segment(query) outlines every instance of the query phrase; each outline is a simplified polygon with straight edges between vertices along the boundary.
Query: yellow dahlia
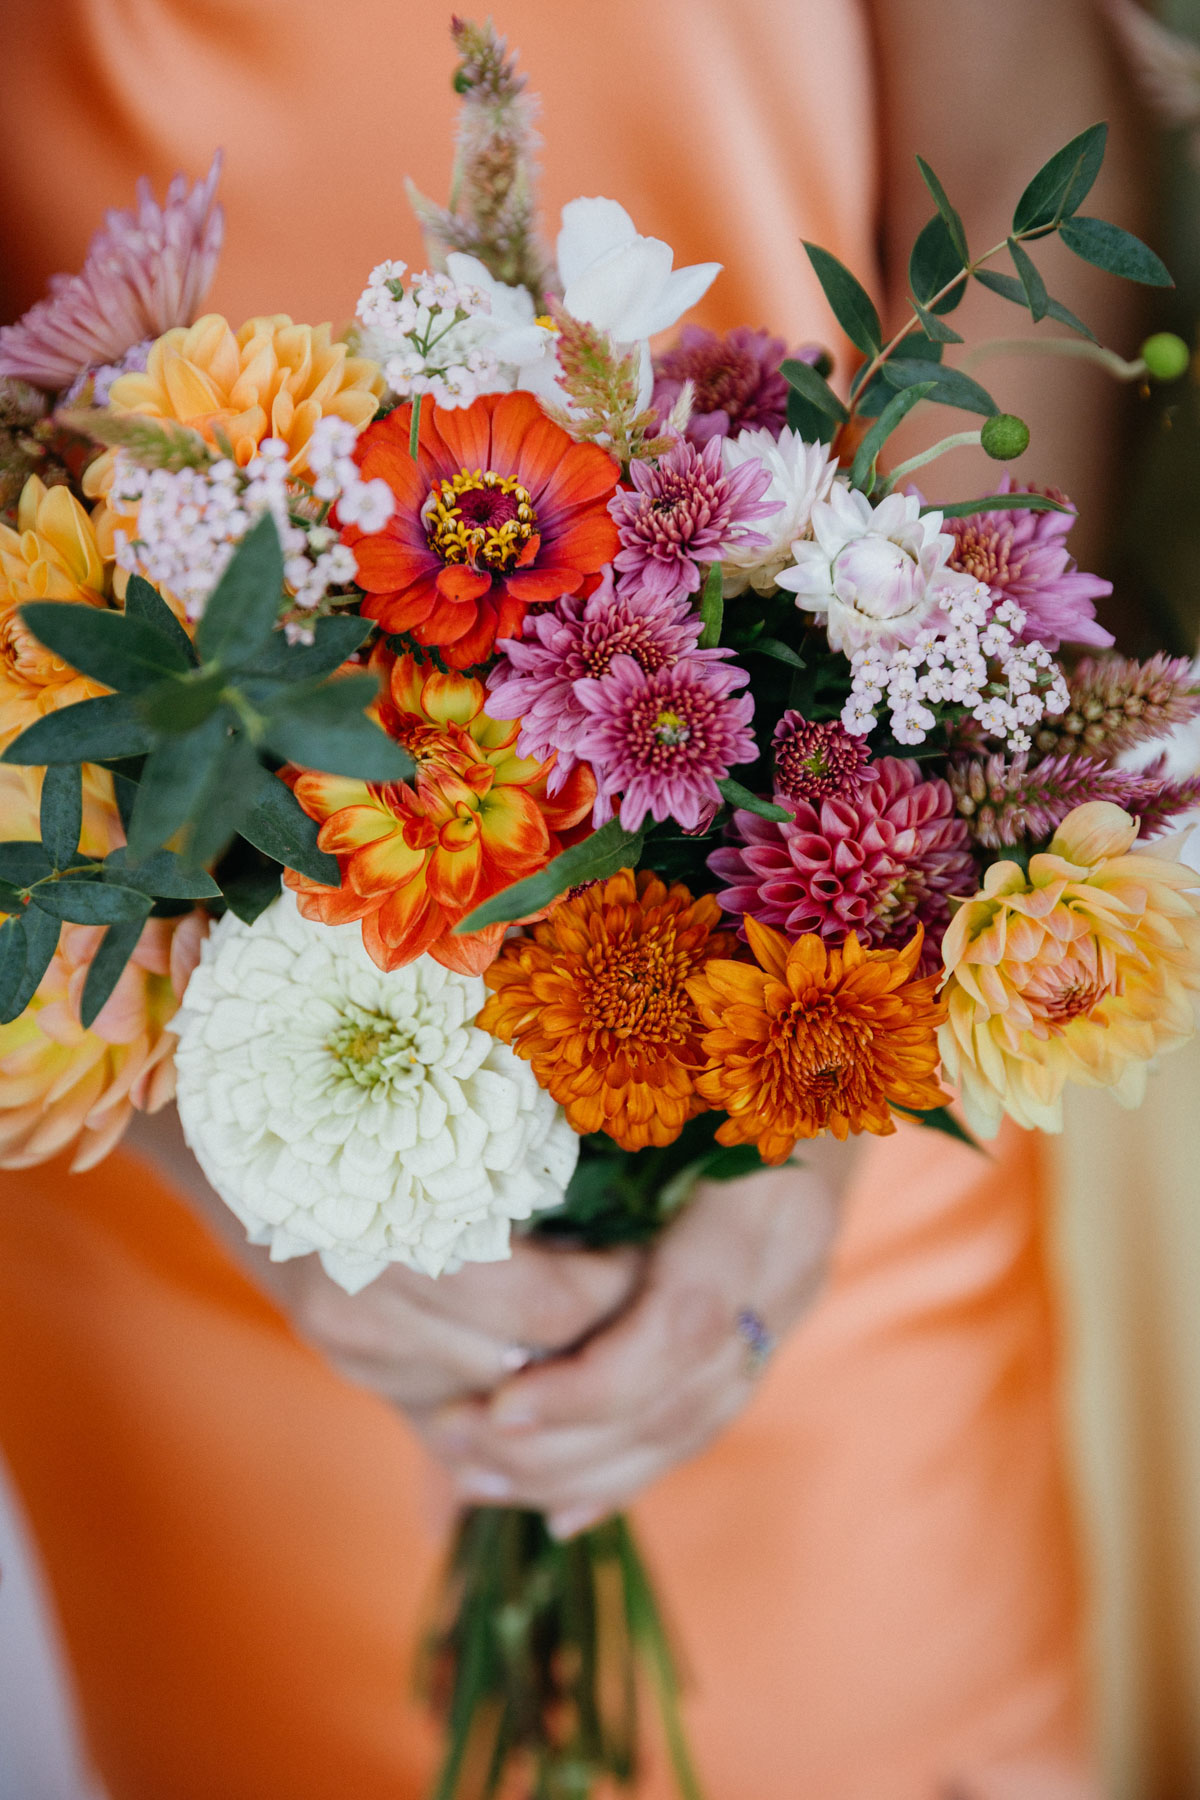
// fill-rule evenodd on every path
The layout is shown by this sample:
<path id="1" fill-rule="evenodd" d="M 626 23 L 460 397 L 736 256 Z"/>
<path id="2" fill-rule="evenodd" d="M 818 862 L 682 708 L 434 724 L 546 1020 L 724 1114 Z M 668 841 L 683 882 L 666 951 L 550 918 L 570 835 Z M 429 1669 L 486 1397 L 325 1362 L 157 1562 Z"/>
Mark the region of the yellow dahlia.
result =
<path id="1" fill-rule="evenodd" d="M 1200 875 L 1173 860 L 1132 850 L 1139 824 L 1110 802 L 1092 802 L 1068 813 L 1046 852 L 1031 858 L 1027 875 L 1014 861 L 999 861 L 988 869 L 983 890 L 959 909 L 943 939 L 948 1016 L 939 1036 L 946 1074 L 959 1083 L 968 1120 L 980 1134 L 993 1135 L 1005 1111 L 1026 1128 L 1057 1132 L 1062 1126 L 1062 1094 L 1067 1081 L 1109 1088 L 1125 1106 L 1141 1102 L 1149 1059 L 1186 1041 L 1196 1029 L 1192 994 L 1200 987 Z"/>
<path id="2" fill-rule="evenodd" d="M 895 1129 L 890 1106 L 927 1111 L 946 1101 L 938 1083 L 936 1029 L 945 1012 L 934 995 L 938 976 L 917 977 L 923 942 L 921 927 L 902 949 L 866 949 L 852 932 L 841 946 L 828 945 L 817 935 L 803 935 L 794 941 L 748 916 L 743 923 L 756 964 L 713 960 L 687 984 L 705 1027 L 702 1046 L 708 1061 L 695 1086 L 707 1104 L 730 1114 L 716 1135 L 721 1144 L 756 1143 L 764 1163 L 784 1163 L 798 1141 L 829 1132 L 839 1140 L 864 1131 L 884 1136 Z"/>

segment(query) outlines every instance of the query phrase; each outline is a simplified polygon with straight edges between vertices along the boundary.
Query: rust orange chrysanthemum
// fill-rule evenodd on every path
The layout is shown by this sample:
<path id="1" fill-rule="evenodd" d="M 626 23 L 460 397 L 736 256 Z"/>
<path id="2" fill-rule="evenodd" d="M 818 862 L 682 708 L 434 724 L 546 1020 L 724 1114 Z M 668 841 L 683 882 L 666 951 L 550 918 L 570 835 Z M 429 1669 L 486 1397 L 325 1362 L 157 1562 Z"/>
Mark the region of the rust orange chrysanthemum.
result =
<path id="1" fill-rule="evenodd" d="M 396 496 L 396 508 L 381 532 L 365 535 L 354 525 L 343 534 L 356 555 L 359 583 L 367 592 L 362 611 L 392 633 L 410 633 L 418 644 L 438 648 L 448 666 L 464 670 L 488 658 L 498 638 L 519 637 L 527 606 L 580 592 L 619 549 L 617 529 L 606 509 L 619 480 L 618 464 L 598 445 L 578 443 L 546 416 L 532 394 L 486 394 L 461 411 L 423 406 L 416 459 L 409 452 L 411 405 L 401 406 L 362 433 L 358 454 L 364 478 L 383 478 Z"/>
<path id="2" fill-rule="evenodd" d="M 936 1031 L 945 1010 L 934 994 L 939 976 L 916 977 L 922 947 L 921 929 L 904 948 L 867 950 L 852 932 L 841 946 L 828 945 L 817 935 L 805 935 L 790 943 L 784 935 L 747 917 L 744 926 L 757 964 L 713 960 L 687 983 L 704 1025 L 703 1047 L 708 1064 L 695 1083 L 705 1102 L 730 1114 L 716 1135 L 722 1144 L 756 1143 L 764 1163 L 784 1163 L 798 1141 L 827 1131 L 840 1140 L 863 1131 L 884 1135 L 895 1129 L 889 1106 L 928 1111 L 947 1099 L 938 1083 Z"/>
<path id="3" fill-rule="evenodd" d="M 543 762 L 515 754 L 520 722 L 494 721 L 484 710 L 486 692 L 482 682 L 399 657 L 379 643 L 370 661 L 385 683 L 375 711 L 384 729 L 413 755 L 417 770 L 411 783 L 380 783 L 305 771 L 289 777 L 302 807 L 320 824 L 319 847 L 338 857 L 343 879 L 339 890 L 320 886 L 289 870 L 286 876 L 304 916 L 331 924 L 362 920 L 364 946 L 380 968 L 394 969 L 427 952 L 439 962 L 462 973 L 479 974 L 495 956 L 506 927 L 500 924 L 457 937 L 452 928 L 490 896 L 538 871 L 565 845 L 591 829 L 583 823 L 595 800 L 595 783 L 589 766 L 579 763 L 552 797 L 545 790 L 554 759 Z"/>
<path id="4" fill-rule="evenodd" d="M 672 1143 L 688 1119 L 706 1108 L 696 1094 L 695 1074 L 702 1061 L 699 1015 L 688 991 L 688 979 L 714 956 L 728 955 L 737 940 L 719 929 L 720 908 L 710 895 L 695 900 L 683 884 L 666 885 L 650 871 L 625 871 L 560 902 L 531 936 L 508 943 L 485 977 L 493 992 L 477 1021 L 530 1061 L 539 1082 L 562 1105 L 573 1128 L 582 1134 L 603 1131 L 626 1151 Z"/>

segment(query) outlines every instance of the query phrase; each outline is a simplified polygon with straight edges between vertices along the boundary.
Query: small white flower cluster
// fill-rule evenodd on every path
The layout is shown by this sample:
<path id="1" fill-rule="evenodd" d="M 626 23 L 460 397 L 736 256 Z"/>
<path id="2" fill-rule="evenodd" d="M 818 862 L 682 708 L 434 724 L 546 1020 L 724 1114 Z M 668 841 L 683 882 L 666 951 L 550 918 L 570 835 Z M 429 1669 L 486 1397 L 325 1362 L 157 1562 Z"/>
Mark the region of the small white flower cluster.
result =
<path id="1" fill-rule="evenodd" d="M 878 723 L 878 709 L 887 701 L 891 733 L 900 744 L 919 745 L 938 722 L 932 707 L 943 704 L 966 708 L 987 735 L 1004 739 L 1013 754 L 1031 749 L 1030 728 L 1048 714 L 1062 713 L 1070 703 L 1066 682 L 1050 651 L 1035 641 L 1019 641 L 1027 616 L 1014 602 L 1004 602 L 991 612 L 991 596 L 985 583 L 942 590 L 939 609 L 946 622 L 923 629 L 910 646 L 887 650 L 877 645 L 856 650 L 851 657 L 852 691 L 841 715 L 843 727 L 854 736 L 865 735 Z"/>
<path id="2" fill-rule="evenodd" d="M 490 334 L 491 299 L 481 287 L 452 280 L 449 275 L 426 272 L 414 274 L 407 291 L 402 282 L 406 264 L 389 259 L 374 268 L 356 309 L 357 317 L 374 340 L 366 347 L 378 354 L 390 389 L 402 399 L 426 393 L 442 408 L 464 407 L 496 386 L 500 369 L 485 340 Z M 489 320 L 481 332 L 476 321 Z"/>

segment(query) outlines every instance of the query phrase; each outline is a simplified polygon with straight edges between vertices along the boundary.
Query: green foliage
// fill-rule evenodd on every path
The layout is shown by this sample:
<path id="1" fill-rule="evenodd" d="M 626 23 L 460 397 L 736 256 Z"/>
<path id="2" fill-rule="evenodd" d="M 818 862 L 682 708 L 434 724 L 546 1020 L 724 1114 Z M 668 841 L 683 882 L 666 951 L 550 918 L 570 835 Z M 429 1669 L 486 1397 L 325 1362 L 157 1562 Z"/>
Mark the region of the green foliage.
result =
<path id="1" fill-rule="evenodd" d="M 19 608 L 23 622 L 42 645 L 79 672 L 119 692 L 140 693 L 170 675 L 185 673 L 191 665 L 182 650 L 154 627 L 137 618 L 86 604 L 59 602 L 30 602 Z"/>
<path id="2" fill-rule="evenodd" d="M 806 252 L 837 320 L 856 347 L 868 356 L 876 356 L 882 347 L 882 327 L 875 305 L 857 278 L 830 252 L 805 240 Z"/>
<path id="3" fill-rule="evenodd" d="M 378 697 L 378 678 L 365 673 L 336 677 L 321 685 L 307 684 L 288 689 L 265 708 L 261 734 L 267 747 L 284 760 L 339 775 L 384 782 L 409 780 L 416 771 L 411 757 L 367 716 L 364 709 Z"/>
<path id="4" fill-rule="evenodd" d="M 130 694 L 112 694 L 83 701 L 40 718 L 17 737 L 0 756 L 0 762 L 36 766 L 77 761 L 104 762 L 143 755 L 152 747 L 152 730 L 141 717 Z"/>
<path id="5" fill-rule="evenodd" d="M 722 565 L 715 561 L 709 569 L 701 592 L 699 606 L 702 629 L 698 642 L 698 648 L 716 648 L 720 642 L 724 608 L 723 597 L 723 576 Z"/>
<path id="6" fill-rule="evenodd" d="M 938 511 L 944 518 L 970 516 L 982 512 L 998 510 L 1071 511 L 1071 507 L 1044 494 L 1032 493 L 1009 493 L 981 497 L 973 500 L 924 506 L 922 512 Z"/>
<path id="7" fill-rule="evenodd" d="M 491 897 L 454 928 L 456 935 L 473 933 L 495 923 L 509 923 L 543 911 L 573 887 L 608 878 L 626 868 L 636 867 L 642 851 L 642 833 L 628 833 L 614 818 L 585 840 L 563 851 L 537 873 Z"/>
<path id="8" fill-rule="evenodd" d="M 955 244 L 953 235 L 944 217 L 936 213 L 922 229 L 915 242 L 910 257 L 908 274 L 910 287 L 917 302 L 933 316 L 954 310 L 962 301 L 966 283 L 958 279 L 966 267 L 965 257 Z"/>
<path id="9" fill-rule="evenodd" d="M 1104 159 L 1108 129 L 1107 124 L 1100 123 L 1085 130 L 1049 159 L 1031 180 L 1018 201 L 1012 223 L 1014 235 L 1048 232 L 1077 211 L 1094 184 Z"/>
<path id="10" fill-rule="evenodd" d="M 143 925 L 142 919 L 136 916 L 128 920 L 109 924 L 88 970 L 81 1001 L 81 1021 L 85 1029 L 90 1028 L 108 1000 L 137 944 Z"/>
<path id="11" fill-rule="evenodd" d="M 848 418 L 848 410 L 823 376 L 810 363 L 789 358 L 782 363 L 781 370 L 791 389 L 827 420 L 835 424 L 843 422 Z"/>
<path id="12" fill-rule="evenodd" d="M 1109 222 L 1089 217 L 1076 217 L 1064 222 L 1060 229 L 1061 240 L 1072 252 L 1083 260 L 1121 278 L 1156 287 L 1174 287 L 1174 282 L 1169 272 L 1155 253 L 1133 234 Z"/>
<path id="13" fill-rule="evenodd" d="M 964 227 L 960 216 L 951 204 L 939 179 L 931 167 L 921 156 L 917 155 L 916 160 L 922 177 L 947 228 L 951 243 L 960 261 L 960 265 L 965 266 L 969 258 L 968 244 Z"/>
<path id="14" fill-rule="evenodd" d="M 1024 307 L 1028 306 L 1028 296 L 1020 280 L 998 271 L 979 268 L 973 271 L 975 279 L 982 285 L 1013 303 Z M 1087 325 L 1061 303 L 1047 295 L 1045 302 L 1045 315 L 1066 326 L 1092 342 L 1097 342 L 1095 335 Z"/>
<path id="15" fill-rule="evenodd" d="M 196 631 L 196 647 L 201 660 L 237 668 L 264 646 L 275 631 L 284 584 L 283 555 L 277 528 L 271 514 L 266 514 L 248 531 L 207 602 Z"/>
<path id="16" fill-rule="evenodd" d="M 927 379 L 893 395 L 864 436 L 855 455 L 850 477 L 852 485 L 870 495 L 875 484 L 877 459 L 888 437 L 901 421 L 921 400 L 934 394 L 938 382 Z"/>
<path id="17" fill-rule="evenodd" d="M 725 803 L 731 807 L 750 812 L 762 818 L 778 822 L 786 821 L 791 815 L 788 809 L 762 799 L 751 790 L 730 777 L 718 781 L 717 786 Z"/>
<path id="18" fill-rule="evenodd" d="M 294 869 L 309 879 L 335 888 L 339 883 L 339 866 L 336 858 L 320 850 L 317 842 L 319 827 L 303 810 L 292 791 L 279 779 L 263 784 L 253 805 L 240 821 L 239 834 L 276 863 Z M 278 870 L 273 877 L 278 887 Z M 231 896 L 225 887 L 226 898 Z"/>
<path id="19" fill-rule="evenodd" d="M 925 397 L 935 403 L 988 416 L 999 411 L 997 404 L 987 390 L 963 372 L 952 368 L 939 368 L 932 373 L 928 361 L 918 358 L 892 358 L 882 367 L 883 380 L 893 388 L 904 389 L 930 383 Z"/>
<path id="20" fill-rule="evenodd" d="M 80 765 L 60 764 L 45 769 L 40 806 L 40 831 L 42 844 L 54 868 L 61 871 L 69 866 L 77 850 L 82 823 L 82 771 Z"/>

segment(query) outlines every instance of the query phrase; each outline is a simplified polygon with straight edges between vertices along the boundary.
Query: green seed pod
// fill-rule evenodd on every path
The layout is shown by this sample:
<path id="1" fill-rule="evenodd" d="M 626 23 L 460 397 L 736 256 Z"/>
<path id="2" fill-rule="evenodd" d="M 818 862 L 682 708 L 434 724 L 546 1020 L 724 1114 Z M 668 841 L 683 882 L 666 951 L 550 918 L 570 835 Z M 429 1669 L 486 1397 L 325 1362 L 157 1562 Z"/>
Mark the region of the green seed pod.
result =
<path id="1" fill-rule="evenodd" d="M 1153 380 L 1167 382 L 1174 381 L 1186 373 L 1190 362 L 1190 350 L 1185 341 L 1175 333 L 1163 331 L 1152 335 L 1143 343 L 1140 354 L 1146 366 L 1147 373 Z"/>
<path id="2" fill-rule="evenodd" d="M 988 418 L 981 428 L 981 444 L 986 453 L 994 459 L 1007 461 L 1020 456 L 1027 449 L 1030 439 L 1029 428 L 1022 419 L 1013 414 L 999 413 Z"/>

